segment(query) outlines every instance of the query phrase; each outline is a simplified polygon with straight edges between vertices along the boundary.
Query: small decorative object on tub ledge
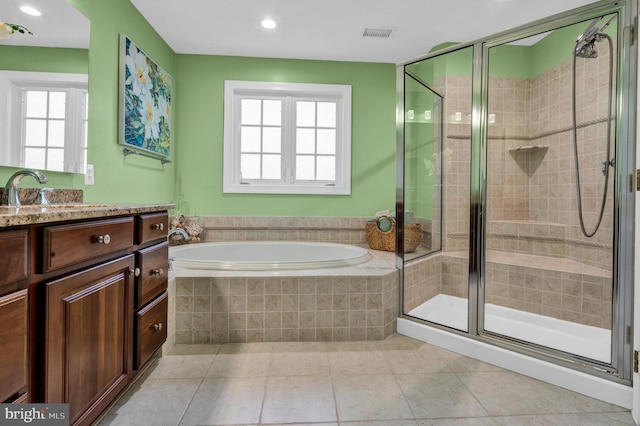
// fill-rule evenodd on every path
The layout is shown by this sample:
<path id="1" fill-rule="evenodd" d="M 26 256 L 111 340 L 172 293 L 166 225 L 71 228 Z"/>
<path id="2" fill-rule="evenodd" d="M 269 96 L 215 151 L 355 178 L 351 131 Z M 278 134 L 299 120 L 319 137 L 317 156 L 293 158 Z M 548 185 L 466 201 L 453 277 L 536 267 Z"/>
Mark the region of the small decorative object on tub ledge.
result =
<path id="1" fill-rule="evenodd" d="M 377 212 L 375 218 L 371 219 L 366 222 L 365 235 L 367 242 L 372 249 L 395 252 L 395 239 L 396 223 L 395 216 L 387 211 Z M 420 245 L 422 234 L 421 225 L 418 223 L 405 223 L 404 242 L 405 252 L 413 252 Z M 413 221 L 413 215 L 407 212 L 406 219 Z"/>
<path id="2" fill-rule="evenodd" d="M 184 215 L 180 215 L 173 218 L 171 222 L 171 229 L 182 229 L 189 235 L 189 239 L 185 240 L 182 236 L 176 235 L 177 233 L 170 234 L 170 240 L 173 242 L 178 242 L 182 243 L 189 242 L 200 242 L 200 235 L 203 229 L 201 225 L 197 222 L 188 220 Z"/>

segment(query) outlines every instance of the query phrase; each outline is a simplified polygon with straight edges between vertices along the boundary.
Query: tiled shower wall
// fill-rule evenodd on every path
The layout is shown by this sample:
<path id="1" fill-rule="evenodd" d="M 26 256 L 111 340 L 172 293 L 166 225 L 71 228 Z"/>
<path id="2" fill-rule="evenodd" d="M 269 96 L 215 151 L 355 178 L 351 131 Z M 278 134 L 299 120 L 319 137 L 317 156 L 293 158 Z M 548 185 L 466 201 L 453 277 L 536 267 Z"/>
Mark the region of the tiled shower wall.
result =
<path id="1" fill-rule="evenodd" d="M 497 233 L 495 221 L 529 221 L 564 225 L 565 256 L 569 259 L 608 270 L 612 267 L 611 249 L 613 240 L 613 168 L 610 172 L 606 209 L 600 229 L 592 239 L 584 237 L 580 229 L 577 203 L 572 124 L 572 61 L 568 60 L 531 79 L 491 78 L 489 93 L 489 114 L 495 114 L 495 124 L 489 124 L 488 159 L 488 233 Z M 591 230 L 596 223 L 604 188 L 604 178 L 601 171 L 601 162 L 614 156 L 614 143 L 610 153 L 606 153 L 608 77 L 609 49 L 601 49 L 597 59 L 577 59 L 576 99 L 578 130 L 577 134 L 584 218 L 586 227 Z M 544 146 L 539 149 L 521 149 L 526 146 Z"/>
<path id="2" fill-rule="evenodd" d="M 542 258 L 507 253 L 500 256 L 489 256 L 486 265 L 486 286 L 485 301 L 489 303 L 586 325 L 610 329 L 612 314 L 612 280 L 596 268 L 576 265 L 572 268 L 567 266 L 560 261 L 553 263 L 538 263 Z M 404 313 L 408 312 L 439 294 L 444 294 L 464 298 L 468 298 L 468 261 L 466 257 L 444 253 L 439 253 L 412 261 L 405 266 L 404 277 Z"/>
<path id="3" fill-rule="evenodd" d="M 487 302 L 608 329 L 611 321 L 611 280 L 613 229 L 613 178 L 609 181 L 607 207 L 602 226 L 595 237 L 590 239 L 583 237 L 579 227 L 573 164 L 573 142 L 571 108 L 571 64 L 569 60 L 531 79 L 490 78 L 489 113 L 495 115 L 495 123 L 489 124 L 488 156 L 487 248 L 496 254 L 487 264 Z M 437 294 L 459 295 L 466 290 L 469 219 L 470 145 L 471 81 L 469 77 L 448 76 L 436 82 L 437 89 L 445 94 L 446 115 L 444 158 L 443 253 L 411 262 L 405 269 L 405 313 Z M 600 162 L 605 159 L 608 76 L 608 52 L 603 48 L 599 59 L 578 60 L 577 109 L 579 157 L 586 228 L 595 224 L 603 187 Z M 540 149 L 516 149 L 535 145 L 547 146 Z M 462 112 L 462 120 L 457 122 L 453 118 L 456 112 Z M 546 258 L 559 259 L 551 265 Z M 517 254 L 531 255 L 528 260 Z"/>

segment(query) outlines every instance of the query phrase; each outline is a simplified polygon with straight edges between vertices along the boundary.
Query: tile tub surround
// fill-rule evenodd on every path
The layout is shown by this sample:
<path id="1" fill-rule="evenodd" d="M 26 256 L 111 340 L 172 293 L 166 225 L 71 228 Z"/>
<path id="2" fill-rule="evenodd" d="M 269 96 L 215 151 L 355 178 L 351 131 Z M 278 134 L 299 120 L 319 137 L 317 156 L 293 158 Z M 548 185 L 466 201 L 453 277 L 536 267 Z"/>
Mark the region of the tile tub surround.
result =
<path id="1" fill-rule="evenodd" d="M 332 269 L 289 271 L 210 271 L 179 269 L 171 271 L 169 285 L 169 323 L 167 348 L 174 344 L 189 344 L 292 341 L 347 341 L 384 339 L 394 332 L 399 309 L 399 273 L 395 267 L 393 253 L 370 250 L 373 258 L 364 264 Z"/>
<path id="2" fill-rule="evenodd" d="M 224 216 L 186 216 L 187 223 L 196 222 L 203 226 L 202 242 L 245 241 L 306 241 L 327 242 L 360 245 L 366 245 L 365 230 L 365 223 L 374 216 L 374 211 L 370 217 L 292 217 Z"/>

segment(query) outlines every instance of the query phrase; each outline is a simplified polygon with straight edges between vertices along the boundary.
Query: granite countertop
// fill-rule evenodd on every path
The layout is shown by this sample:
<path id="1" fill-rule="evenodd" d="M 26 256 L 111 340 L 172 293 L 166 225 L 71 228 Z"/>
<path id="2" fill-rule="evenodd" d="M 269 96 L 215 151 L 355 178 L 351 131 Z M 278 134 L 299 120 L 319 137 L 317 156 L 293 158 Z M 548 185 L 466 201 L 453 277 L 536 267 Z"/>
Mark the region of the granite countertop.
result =
<path id="1" fill-rule="evenodd" d="M 132 214 L 145 213 L 173 209 L 175 204 L 94 204 L 72 203 L 70 204 L 28 205 L 24 205 L 19 207 L 7 206 L 0 206 L 0 228 L 41 223 L 46 223 L 73 220 L 78 220 Z"/>

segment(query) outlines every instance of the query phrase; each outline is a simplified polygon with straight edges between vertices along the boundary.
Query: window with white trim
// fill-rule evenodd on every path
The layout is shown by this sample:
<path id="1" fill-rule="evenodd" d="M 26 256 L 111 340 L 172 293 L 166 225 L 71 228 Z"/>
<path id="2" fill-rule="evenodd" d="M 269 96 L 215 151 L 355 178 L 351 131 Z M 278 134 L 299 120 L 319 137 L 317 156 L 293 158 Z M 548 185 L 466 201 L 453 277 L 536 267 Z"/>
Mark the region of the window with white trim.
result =
<path id="1" fill-rule="evenodd" d="M 57 171 L 76 172 L 84 173 L 86 164 L 86 153 L 87 107 L 88 93 L 86 89 L 68 88 L 50 88 L 22 86 L 22 92 L 23 112 L 21 121 L 22 135 L 22 162 L 25 168 Z"/>
<path id="2" fill-rule="evenodd" d="M 14 71 L 0 71 L 0 164 L 15 167 L 78 173 L 85 173 L 87 161 L 88 81 L 86 74 L 47 73 Z"/>
<path id="3" fill-rule="evenodd" d="M 351 106 L 351 86 L 345 85 L 225 81 L 223 192 L 230 193 L 346 194 L 350 194 Z"/>

